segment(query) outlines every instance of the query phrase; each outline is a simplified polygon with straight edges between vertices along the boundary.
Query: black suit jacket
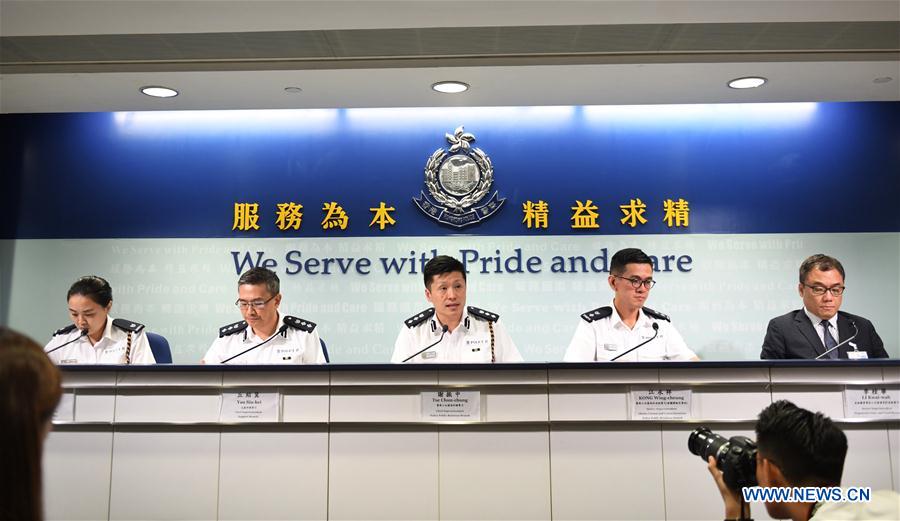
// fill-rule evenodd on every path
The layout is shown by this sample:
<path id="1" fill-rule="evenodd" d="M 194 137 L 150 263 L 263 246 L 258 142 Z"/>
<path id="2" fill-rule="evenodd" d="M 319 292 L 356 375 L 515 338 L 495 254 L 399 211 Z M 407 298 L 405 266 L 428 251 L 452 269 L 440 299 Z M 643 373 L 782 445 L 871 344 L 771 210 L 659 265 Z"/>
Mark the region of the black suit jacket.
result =
<path id="1" fill-rule="evenodd" d="M 762 347 L 761 359 L 813 359 L 827 351 L 804 310 L 799 309 L 770 320 Z M 838 311 L 838 338 L 843 341 L 851 337 L 855 331 L 850 321 L 854 321 L 859 330 L 858 336 L 852 341 L 860 351 L 866 351 L 868 358 L 888 358 L 881 339 L 870 321 L 862 317 Z M 847 352 L 854 349 L 847 343 L 838 348 L 838 359 L 848 359 Z"/>

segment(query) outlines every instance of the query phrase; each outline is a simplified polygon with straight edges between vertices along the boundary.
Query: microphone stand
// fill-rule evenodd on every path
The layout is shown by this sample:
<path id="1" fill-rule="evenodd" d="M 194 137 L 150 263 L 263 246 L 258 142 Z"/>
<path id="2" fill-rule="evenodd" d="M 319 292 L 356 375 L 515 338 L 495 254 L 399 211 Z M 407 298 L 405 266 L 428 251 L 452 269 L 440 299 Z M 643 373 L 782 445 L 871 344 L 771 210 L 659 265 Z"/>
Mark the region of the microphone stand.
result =
<path id="1" fill-rule="evenodd" d="M 441 341 L 448 330 L 448 325 L 442 325 L 442 331 L 441 335 L 437 341 L 429 345 L 403 360 L 401 363 L 405 363 L 434 346 L 441 342 Z"/>
<path id="2" fill-rule="evenodd" d="M 77 337 L 54 348 L 46 352 L 47 356 L 48 355 L 58 350 L 79 340 L 84 337 L 88 334 L 88 329 L 82 329 L 81 334 Z"/>
<path id="3" fill-rule="evenodd" d="M 226 364 L 230 361 L 247 353 L 267 343 L 273 339 L 277 336 L 284 333 L 287 329 L 289 325 L 284 324 L 272 335 L 264 341 L 254 346 L 223 361 L 222 364 Z"/>
<path id="4" fill-rule="evenodd" d="M 642 342 L 610 360 L 612 362 L 628 354 L 642 346 L 652 341 L 658 336 L 659 328 L 658 324 L 656 322 L 652 322 L 652 327 L 654 330 L 654 335 L 650 338 L 643 342 Z"/>
<path id="5" fill-rule="evenodd" d="M 855 323 L 856 322 L 851 320 L 851 324 L 855 330 L 854 334 L 850 337 L 834 346 L 815 358 L 815 360 L 819 360 L 828 355 L 828 354 L 841 346 L 846 344 L 855 339 L 859 332 L 858 328 Z"/>

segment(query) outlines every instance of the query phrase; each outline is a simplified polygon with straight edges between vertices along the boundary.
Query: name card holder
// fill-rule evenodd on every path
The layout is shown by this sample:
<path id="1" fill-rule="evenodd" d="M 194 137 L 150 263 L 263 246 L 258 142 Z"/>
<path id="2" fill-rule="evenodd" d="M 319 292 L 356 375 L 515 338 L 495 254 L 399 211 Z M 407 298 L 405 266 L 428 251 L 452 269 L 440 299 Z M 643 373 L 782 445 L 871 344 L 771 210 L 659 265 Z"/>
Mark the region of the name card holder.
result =
<path id="1" fill-rule="evenodd" d="M 421 419 L 427 421 L 481 421 L 481 391 L 444 390 L 432 392 L 421 392 Z"/>
<path id="2" fill-rule="evenodd" d="M 630 419 L 635 420 L 653 421 L 666 420 L 686 420 L 691 419 L 691 410 L 692 390 L 667 387 L 652 386 L 654 387 L 631 387 L 629 393 Z"/>
<path id="3" fill-rule="evenodd" d="M 250 389 L 233 390 L 223 391 L 221 405 L 220 422 L 227 423 L 247 423 L 266 422 L 275 423 L 280 421 L 280 392 L 261 391 Z"/>
<path id="4" fill-rule="evenodd" d="M 890 419 L 895 420 L 900 419 L 900 389 L 895 385 L 877 384 L 875 385 L 853 386 L 846 386 L 844 390 L 844 417 L 850 419 Z"/>

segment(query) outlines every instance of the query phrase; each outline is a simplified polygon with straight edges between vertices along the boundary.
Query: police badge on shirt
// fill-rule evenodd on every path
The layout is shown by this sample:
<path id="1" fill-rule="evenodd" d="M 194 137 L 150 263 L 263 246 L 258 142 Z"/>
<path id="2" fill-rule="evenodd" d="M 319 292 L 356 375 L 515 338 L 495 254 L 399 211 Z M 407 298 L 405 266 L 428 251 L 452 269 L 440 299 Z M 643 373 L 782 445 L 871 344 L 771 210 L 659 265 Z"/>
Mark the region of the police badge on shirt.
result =
<path id="1" fill-rule="evenodd" d="M 468 361 L 475 362 L 490 362 L 490 336 L 486 333 L 482 334 L 474 334 L 466 338 L 463 342 L 461 357 L 464 362 Z"/>
<path id="2" fill-rule="evenodd" d="M 302 350 L 300 346 L 296 345 L 283 345 L 274 347 L 276 356 L 283 362 L 291 362 L 297 357 L 302 356 Z"/>

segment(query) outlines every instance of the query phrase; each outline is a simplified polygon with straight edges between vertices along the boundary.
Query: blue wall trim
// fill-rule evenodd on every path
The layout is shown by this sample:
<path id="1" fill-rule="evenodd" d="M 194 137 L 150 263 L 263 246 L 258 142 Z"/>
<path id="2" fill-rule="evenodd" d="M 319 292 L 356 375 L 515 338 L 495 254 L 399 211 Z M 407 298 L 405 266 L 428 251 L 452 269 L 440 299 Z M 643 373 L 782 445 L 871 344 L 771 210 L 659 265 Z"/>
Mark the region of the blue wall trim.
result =
<path id="1" fill-rule="evenodd" d="M 5 190 L 0 199 L 8 214 L 0 223 L 0 238 L 429 236 L 460 233 L 477 235 L 885 232 L 900 232 L 900 102 L 718 105 L 299 110 L 44 114 L 2 115 L 3 152 L 0 158 Z M 502 209 L 486 221 L 460 230 L 439 224 L 425 216 L 411 200 L 423 190 L 423 168 L 432 151 L 448 145 L 443 135 L 461 125 L 476 136 L 475 144 L 491 157 L 495 173 L 494 189 L 506 200 Z M 253 232 L 231 231 L 234 202 L 259 202 L 261 230 Z M 571 208 L 576 200 L 592 199 L 599 208 L 600 228 L 592 230 L 570 229 Z M 276 204 L 289 201 L 304 204 L 304 221 L 299 231 L 279 231 L 275 225 Z M 532 231 L 523 226 L 522 202 L 540 199 L 550 204 L 549 229 Z M 689 200 L 691 211 L 689 228 L 667 228 L 661 206 L 666 198 Z M 323 202 L 338 201 L 351 217 L 347 230 L 322 230 Z M 639 197 L 647 206 L 647 224 L 633 228 L 620 224 L 620 205 Z M 397 224 L 382 231 L 368 226 L 375 206 L 382 201 L 394 206 Z"/>

